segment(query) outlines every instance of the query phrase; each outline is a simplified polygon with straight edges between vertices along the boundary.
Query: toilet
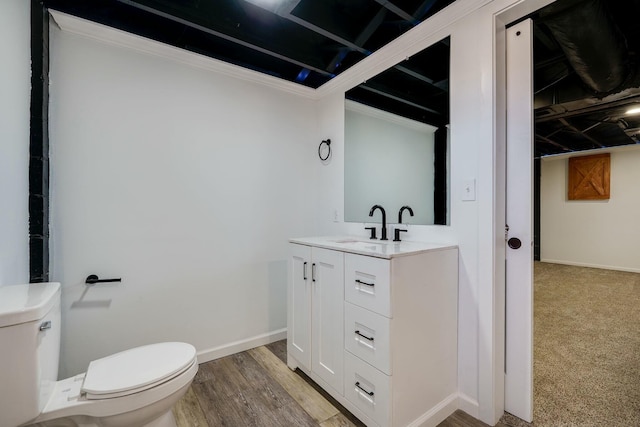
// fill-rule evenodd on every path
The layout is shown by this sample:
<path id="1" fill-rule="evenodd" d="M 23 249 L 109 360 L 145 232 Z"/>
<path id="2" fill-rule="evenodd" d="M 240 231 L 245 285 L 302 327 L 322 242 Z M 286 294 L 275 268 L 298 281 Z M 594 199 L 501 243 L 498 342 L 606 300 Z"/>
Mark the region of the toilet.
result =
<path id="1" fill-rule="evenodd" d="M 189 344 L 177 342 L 165 342 L 134 348 L 92 361 L 85 373 L 57 381 L 60 343 L 61 312 L 59 283 L 39 283 L 0 287 L 0 427 L 12 427 L 32 425 L 54 427 L 176 427 L 171 408 L 187 391 L 198 369 L 195 347 Z"/>

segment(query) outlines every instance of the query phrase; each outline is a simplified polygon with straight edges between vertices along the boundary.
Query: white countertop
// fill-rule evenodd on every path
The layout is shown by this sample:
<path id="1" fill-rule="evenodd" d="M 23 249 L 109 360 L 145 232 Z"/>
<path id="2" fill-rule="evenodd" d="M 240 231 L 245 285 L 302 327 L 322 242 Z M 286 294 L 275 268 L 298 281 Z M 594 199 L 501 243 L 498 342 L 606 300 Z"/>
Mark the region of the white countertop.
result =
<path id="1" fill-rule="evenodd" d="M 407 241 L 395 242 L 391 241 L 371 240 L 362 237 L 346 236 L 323 236 L 320 237 L 291 238 L 289 242 L 305 245 L 369 256 L 381 258 L 390 259 L 395 257 L 406 256 L 425 252 L 457 248 L 457 245 L 451 244 Z"/>

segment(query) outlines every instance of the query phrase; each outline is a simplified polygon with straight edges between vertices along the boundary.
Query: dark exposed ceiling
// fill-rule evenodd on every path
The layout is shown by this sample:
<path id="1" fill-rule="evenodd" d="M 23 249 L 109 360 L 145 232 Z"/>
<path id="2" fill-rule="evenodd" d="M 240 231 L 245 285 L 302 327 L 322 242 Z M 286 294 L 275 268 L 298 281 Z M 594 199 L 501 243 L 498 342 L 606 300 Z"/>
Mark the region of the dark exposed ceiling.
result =
<path id="1" fill-rule="evenodd" d="M 44 6 L 313 88 L 320 86 L 448 5 L 455 0 L 91 0 L 44 0 Z M 631 104 L 640 103 L 640 27 L 633 21 L 640 14 L 640 0 L 560 0 L 533 15 L 534 31 L 536 147 L 535 155 L 539 156 L 640 142 L 640 117 L 624 114 Z M 446 39 L 346 93 L 349 98 L 437 126 L 447 124 L 449 120 L 449 39 Z"/>
<path id="2" fill-rule="evenodd" d="M 43 0 L 47 7 L 78 16 L 208 56 L 314 88 L 323 84 L 453 2 L 452 0 L 187 0 Z"/>
<path id="3" fill-rule="evenodd" d="M 625 112 L 635 105 L 640 106 L 640 27 L 636 24 L 640 11 L 640 0 L 560 0 L 534 14 L 534 76 L 536 139 L 536 156 L 562 153 L 637 143 L 640 141 L 640 115 L 630 115 Z"/>

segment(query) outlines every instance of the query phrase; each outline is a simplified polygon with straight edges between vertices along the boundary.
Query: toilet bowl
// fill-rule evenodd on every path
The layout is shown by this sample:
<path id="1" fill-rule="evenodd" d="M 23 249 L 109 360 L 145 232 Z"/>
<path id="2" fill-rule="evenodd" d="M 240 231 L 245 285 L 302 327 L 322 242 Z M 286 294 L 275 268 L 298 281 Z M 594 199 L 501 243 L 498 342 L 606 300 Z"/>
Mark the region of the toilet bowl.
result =
<path id="1" fill-rule="evenodd" d="M 194 348 L 190 344 L 180 343 L 159 343 L 132 349 L 91 362 L 86 373 L 56 382 L 54 389 L 43 411 L 30 425 L 43 426 L 57 426 L 70 419 L 80 426 L 90 425 L 109 426 L 176 426 L 171 420 L 156 420 L 170 409 L 187 390 L 198 369 Z"/>
<path id="2" fill-rule="evenodd" d="M 0 287 L 0 389 L 0 425 L 8 427 L 20 426 L 77 427 L 176 427 L 171 408 L 187 391 L 198 369 L 196 350 L 192 345 L 178 342 L 165 342 L 134 348 L 92 361 L 85 373 L 56 381 L 60 335 L 60 286 L 58 282 Z"/>

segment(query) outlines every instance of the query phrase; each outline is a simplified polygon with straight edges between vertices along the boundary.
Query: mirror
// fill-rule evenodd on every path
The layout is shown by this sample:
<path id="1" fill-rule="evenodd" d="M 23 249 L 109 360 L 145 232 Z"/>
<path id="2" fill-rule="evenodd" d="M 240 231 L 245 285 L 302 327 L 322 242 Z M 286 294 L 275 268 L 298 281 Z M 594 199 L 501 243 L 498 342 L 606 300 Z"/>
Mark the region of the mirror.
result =
<path id="1" fill-rule="evenodd" d="M 345 222 L 372 222 L 369 212 L 373 205 L 380 204 L 386 209 L 388 223 L 397 223 L 400 207 L 407 205 L 413 209 L 414 216 L 403 213 L 403 224 L 449 224 L 448 194 L 449 158 L 449 93 L 450 39 L 446 38 L 345 93 Z"/>

